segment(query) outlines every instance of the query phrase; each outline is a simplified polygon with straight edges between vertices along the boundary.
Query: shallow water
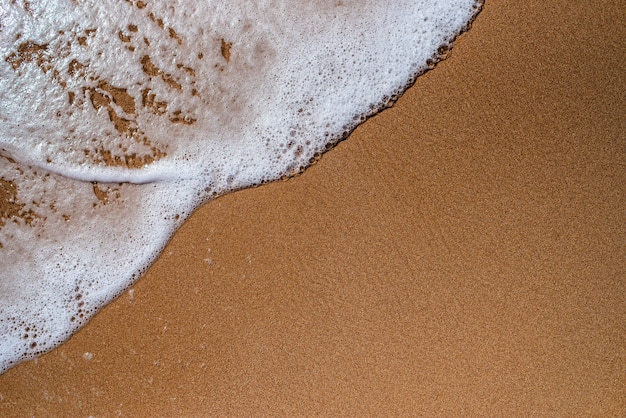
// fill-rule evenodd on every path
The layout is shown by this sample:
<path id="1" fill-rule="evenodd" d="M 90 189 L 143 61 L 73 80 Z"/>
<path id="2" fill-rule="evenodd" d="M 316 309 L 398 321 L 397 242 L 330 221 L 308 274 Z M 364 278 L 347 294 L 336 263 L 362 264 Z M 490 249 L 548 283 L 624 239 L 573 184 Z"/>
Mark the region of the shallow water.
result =
<path id="1" fill-rule="evenodd" d="M 44 1 L 14 4 L 0 8 L 0 220 L 0 298 L 0 370 L 56 347 L 82 326 L 94 313 L 133 283 L 156 257 L 175 230 L 198 205 L 224 193 L 278 179 L 303 170 L 363 120 L 393 102 L 419 74 L 431 68 L 478 12 L 481 5 L 474 0 L 428 1 L 396 1 L 392 3 L 319 1 L 295 5 L 282 1 L 232 3 L 187 1 L 150 3 L 141 1 L 109 2 Z"/>

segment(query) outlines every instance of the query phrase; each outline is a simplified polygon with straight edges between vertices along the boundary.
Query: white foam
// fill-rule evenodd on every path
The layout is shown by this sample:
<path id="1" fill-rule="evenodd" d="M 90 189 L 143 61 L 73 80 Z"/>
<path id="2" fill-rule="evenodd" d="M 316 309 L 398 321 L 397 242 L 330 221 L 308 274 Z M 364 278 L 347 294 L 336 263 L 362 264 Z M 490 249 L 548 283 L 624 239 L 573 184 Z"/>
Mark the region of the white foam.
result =
<path id="1" fill-rule="evenodd" d="M 0 371 L 61 344 L 105 304 L 133 283 L 158 254 L 173 232 L 197 205 L 225 192 L 273 180 L 299 172 L 363 120 L 396 99 L 419 74 L 429 68 L 443 45 L 445 50 L 481 7 L 476 0 L 317 1 L 295 4 L 284 1 L 229 2 L 184 0 L 173 2 L 44 0 L 0 5 L 0 155 L 0 275 Z"/>

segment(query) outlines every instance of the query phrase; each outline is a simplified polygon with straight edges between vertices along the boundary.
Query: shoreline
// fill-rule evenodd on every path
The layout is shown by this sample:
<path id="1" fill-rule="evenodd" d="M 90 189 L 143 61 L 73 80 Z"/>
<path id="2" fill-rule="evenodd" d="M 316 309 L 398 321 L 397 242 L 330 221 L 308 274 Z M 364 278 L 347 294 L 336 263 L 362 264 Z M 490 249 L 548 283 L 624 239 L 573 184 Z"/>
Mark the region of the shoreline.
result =
<path id="1" fill-rule="evenodd" d="M 616 415 L 624 414 L 622 381 L 626 365 L 624 250 L 624 135 L 623 55 L 606 53 L 602 46 L 619 45 L 625 34 L 617 11 L 601 10 L 580 1 L 550 4 L 489 0 L 468 31 L 456 40 L 451 56 L 426 73 L 391 107 L 366 121 L 300 176 L 225 195 L 198 209 L 177 232 L 159 258 L 138 283 L 103 310 L 65 344 L 35 361 L 19 365 L 0 376 L 0 410 L 4 416 L 93 414 L 156 415 L 321 415 L 442 414 L 520 415 L 542 413 Z"/>

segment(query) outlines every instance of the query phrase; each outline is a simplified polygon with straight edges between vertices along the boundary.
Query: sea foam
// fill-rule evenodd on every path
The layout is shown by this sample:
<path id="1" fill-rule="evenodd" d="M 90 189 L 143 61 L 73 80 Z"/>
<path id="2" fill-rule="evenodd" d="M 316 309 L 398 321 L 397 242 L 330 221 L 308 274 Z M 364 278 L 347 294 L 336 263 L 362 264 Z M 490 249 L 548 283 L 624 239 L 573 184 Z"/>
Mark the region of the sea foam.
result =
<path id="1" fill-rule="evenodd" d="M 447 52 L 456 36 L 467 28 L 482 6 L 478 0 L 308 1 L 140 1 L 41 0 L 0 4 L 0 371 L 58 346 L 100 309 L 133 283 L 157 256 L 178 226 L 198 205 L 227 192 L 289 176 L 302 171 L 370 115 L 393 103 L 408 86 Z"/>

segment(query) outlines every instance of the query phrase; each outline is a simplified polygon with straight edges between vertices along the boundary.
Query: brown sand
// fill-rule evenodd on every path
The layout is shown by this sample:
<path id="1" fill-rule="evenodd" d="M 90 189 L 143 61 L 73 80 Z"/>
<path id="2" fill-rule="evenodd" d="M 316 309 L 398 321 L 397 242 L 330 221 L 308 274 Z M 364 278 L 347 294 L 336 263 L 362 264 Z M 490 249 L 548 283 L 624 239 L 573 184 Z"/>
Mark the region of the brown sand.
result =
<path id="1" fill-rule="evenodd" d="M 0 416 L 81 416 L 328 415 L 523 416 L 626 416 L 626 14 L 622 2 L 489 0 L 471 31 L 459 40 L 450 58 L 418 81 L 393 108 L 373 118 L 308 171 L 294 179 L 232 194 L 204 206 L 186 223 L 130 296 L 126 293 L 63 346 L 36 361 L 20 365 L 0 377 Z"/>

